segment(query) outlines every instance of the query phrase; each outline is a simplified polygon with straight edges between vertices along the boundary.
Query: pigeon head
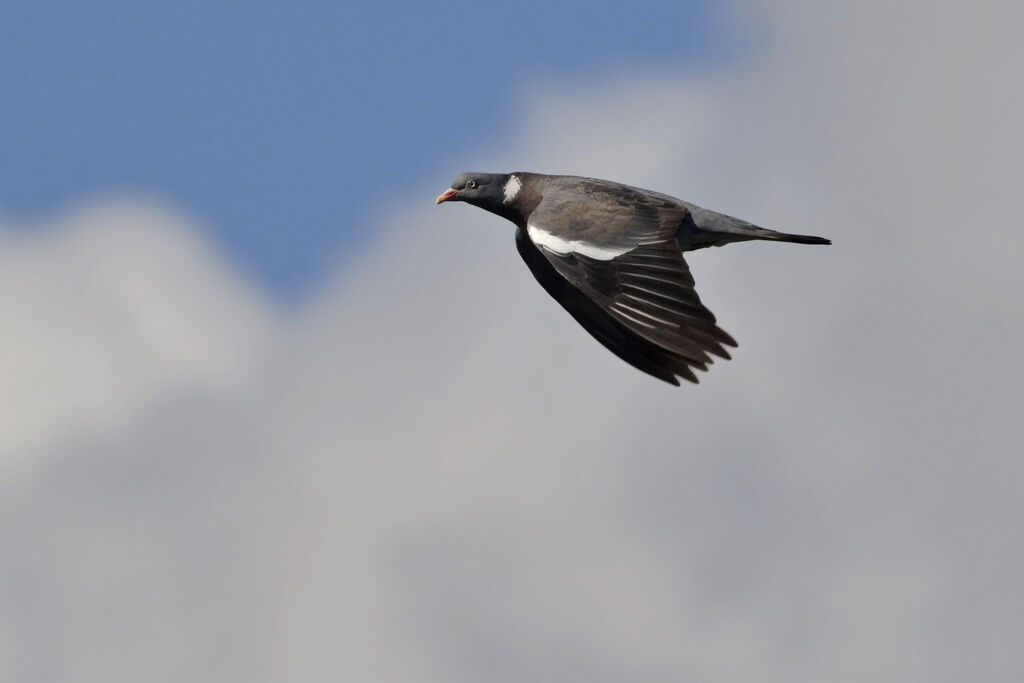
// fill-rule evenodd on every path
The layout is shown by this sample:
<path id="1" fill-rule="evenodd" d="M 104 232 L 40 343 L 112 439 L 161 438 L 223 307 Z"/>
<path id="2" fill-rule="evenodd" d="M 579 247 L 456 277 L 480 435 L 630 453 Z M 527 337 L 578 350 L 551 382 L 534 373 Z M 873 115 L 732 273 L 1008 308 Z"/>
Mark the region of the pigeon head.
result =
<path id="1" fill-rule="evenodd" d="M 462 201 L 495 213 L 503 213 L 503 208 L 511 202 L 518 190 L 520 183 L 514 174 L 500 174 L 467 172 L 459 175 L 453 180 L 450 188 L 437 197 L 436 205 L 447 201 Z"/>

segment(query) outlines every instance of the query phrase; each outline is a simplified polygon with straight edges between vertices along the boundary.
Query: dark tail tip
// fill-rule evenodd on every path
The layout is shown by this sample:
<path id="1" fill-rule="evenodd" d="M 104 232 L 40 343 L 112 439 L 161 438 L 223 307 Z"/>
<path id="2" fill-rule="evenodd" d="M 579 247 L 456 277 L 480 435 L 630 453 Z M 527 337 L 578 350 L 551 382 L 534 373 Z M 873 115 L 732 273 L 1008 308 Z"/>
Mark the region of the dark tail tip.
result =
<path id="1" fill-rule="evenodd" d="M 794 243 L 816 245 L 831 245 L 832 243 L 830 239 L 814 236 L 790 234 L 782 233 L 772 239 L 779 241 Z"/>

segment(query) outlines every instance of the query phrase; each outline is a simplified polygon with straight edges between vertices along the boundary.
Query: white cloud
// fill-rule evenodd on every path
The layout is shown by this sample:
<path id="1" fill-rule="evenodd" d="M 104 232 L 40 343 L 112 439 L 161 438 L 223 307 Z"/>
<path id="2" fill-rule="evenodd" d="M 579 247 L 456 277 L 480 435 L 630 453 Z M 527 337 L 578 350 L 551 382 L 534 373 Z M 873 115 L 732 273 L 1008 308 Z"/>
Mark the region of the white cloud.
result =
<path id="1" fill-rule="evenodd" d="M 0 226 L 0 377 L 0 476 L 10 476 L 41 454 L 65 442 L 122 428 L 160 397 L 196 390 L 204 391 L 237 383 L 252 370 L 253 355 L 267 342 L 272 314 L 199 240 L 192 225 L 162 209 L 141 202 L 93 204 L 29 232 Z"/>
<path id="2" fill-rule="evenodd" d="M 618 361 L 586 336 L 536 285 L 514 251 L 510 226 L 466 206 L 434 208 L 430 200 L 448 177 L 418 191 L 419 202 L 380 219 L 380 242 L 266 346 L 244 343 L 267 315 L 250 295 L 211 279 L 199 284 L 180 317 L 206 320 L 208 298 L 224 340 L 158 376 L 193 373 L 187 398 L 155 382 L 111 437 L 65 443 L 28 478 L 10 485 L 0 528 L 0 639 L 0 676 L 7 680 L 519 680 L 1016 681 L 1024 674 L 1019 502 L 1024 486 L 1020 340 L 1024 321 L 1013 296 L 1024 284 L 1013 182 L 1023 156 L 1017 133 L 1024 96 L 1012 71 L 1024 52 L 1007 28 L 1022 19 L 1016 5 L 988 12 L 910 2 L 901 10 L 793 2 L 758 9 L 771 24 L 764 61 L 709 82 L 658 75 L 533 97 L 512 145 L 464 166 L 580 171 L 644 185 L 777 227 L 833 237 L 834 248 L 745 243 L 691 257 L 701 295 L 741 345 L 734 360 L 714 366 L 700 387 L 665 387 Z M 169 263 L 167 283 L 196 280 L 190 274 L 195 242 Z M 124 238 L 99 234 L 85 241 L 104 255 Z M 165 283 L 142 299 L 164 311 L 163 294 Z M 143 277 L 164 261 L 139 263 Z"/>

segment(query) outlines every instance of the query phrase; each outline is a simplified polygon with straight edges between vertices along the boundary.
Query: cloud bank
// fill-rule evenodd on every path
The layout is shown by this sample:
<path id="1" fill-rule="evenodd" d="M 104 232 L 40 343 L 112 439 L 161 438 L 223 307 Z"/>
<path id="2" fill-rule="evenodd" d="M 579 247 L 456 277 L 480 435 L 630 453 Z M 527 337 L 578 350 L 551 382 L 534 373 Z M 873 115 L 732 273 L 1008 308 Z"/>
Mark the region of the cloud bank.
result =
<path id="1" fill-rule="evenodd" d="M 1018 4 L 995 4 L 984 12 L 912 1 L 900 5 L 787 3 L 736 5 L 765 35 L 758 61 L 718 75 L 622 74 L 600 84 L 532 93 L 508 144 L 459 162 L 411 193 L 409 203 L 379 217 L 378 241 L 307 308 L 282 318 L 238 280 L 182 218 L 144 206 L 89 208 L 43 234 L 3 237 L 5 340 L 3 520 L 0 529 L 0 676 L 5 680 L 396 680 L 1016 681 L 1024 674 L 1019 501 L 1024 488 L 1022 405 L 1021 222 L 1015 209 L 1024 93 L 1012 71 L 1024 55 L 1011 29 L 1024 18 Z M 466 206 L 433 208 L 430 199 L 459 169 L 501 167 L 607 176 L 681 196 L 771 227 L 832 237 L 830 249 L 747 243 L 690 257 L 701 296 L 741 344 L 734 360 L 714 366 L 699 387 L 667 388 L 627 367 L 586 336 L 536 285 L 514 251 L 510 226 Z"/>

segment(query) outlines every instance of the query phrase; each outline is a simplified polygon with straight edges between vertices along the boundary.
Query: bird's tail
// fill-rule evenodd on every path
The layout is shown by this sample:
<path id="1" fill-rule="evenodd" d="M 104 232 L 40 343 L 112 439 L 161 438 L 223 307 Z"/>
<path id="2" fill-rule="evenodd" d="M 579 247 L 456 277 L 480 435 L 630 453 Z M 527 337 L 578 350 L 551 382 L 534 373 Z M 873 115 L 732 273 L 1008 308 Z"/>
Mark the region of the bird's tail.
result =
<path id="1" fill-rule="evenodd" d="M 680 230 L 689 235 L 679 234 L 680 239 L 697 248 L 705 246 L 720 246 L 731 242 L 751 240 L 764 240 L 804 244 L 825 245 L 831 244 L 831 240 L 816 236 L 784 233 L 760 227 L 740 219 L 687 203 L 692 221 Z"/>
<path id="2" fill-rule="evenodd" d="M 750 238 L 757 239 L 803 244 L 830 245 L 832 240 L 816 236 L 784 233 L 762 228 L 756 228 L 750 232 Z"/>

